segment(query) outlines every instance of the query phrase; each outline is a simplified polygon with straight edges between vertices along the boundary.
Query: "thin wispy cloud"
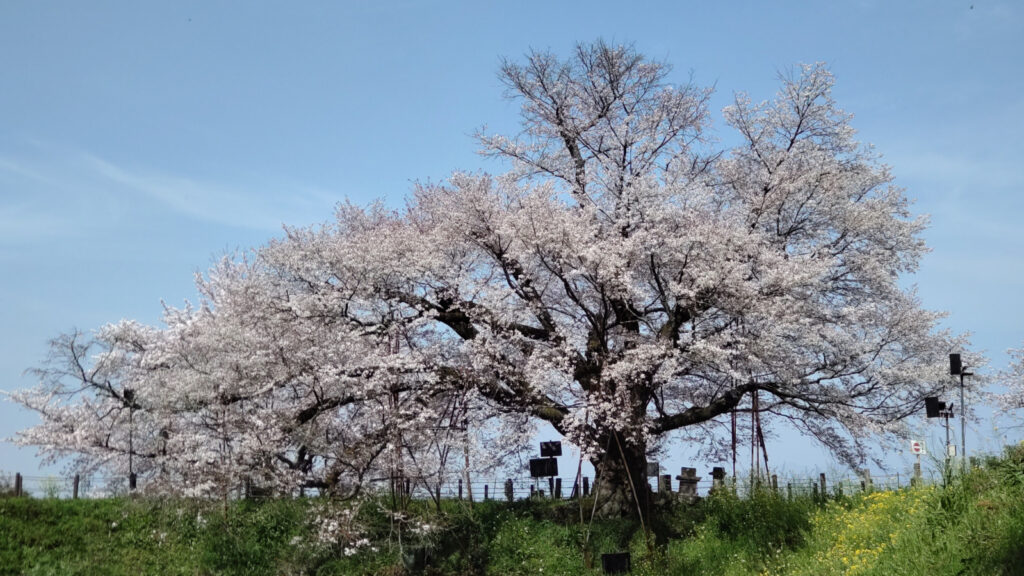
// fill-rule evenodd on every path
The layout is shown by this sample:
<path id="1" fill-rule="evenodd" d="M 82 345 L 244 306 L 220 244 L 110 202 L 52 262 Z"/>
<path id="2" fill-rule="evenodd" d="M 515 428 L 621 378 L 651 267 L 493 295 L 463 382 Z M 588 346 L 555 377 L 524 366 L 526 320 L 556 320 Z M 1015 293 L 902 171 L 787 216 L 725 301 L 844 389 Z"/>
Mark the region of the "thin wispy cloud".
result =
<path id="1" fill-rule="evenodd" d="M 319 189 L 301 185 L 284 185 L 270 190 L 266 184 L 258 188 L 203 180 L 165 170 L 129 166 L 86 152 L 48 152 L 26 158 L 0 156 L 0 242 L 13 243 L 86 233 L 95 229 L 124 223 L 128 219 L 136 220 L 137 213 L 147 208 L 214 225 L 277 233 L 283 224 L 304 224 L 329 218 L 338 198 Z"/>
<path id="2" fill-rule="evenodd" d="M 307 190 L 297 192 L 289 191 L 243 190 L 232 186 L 147 170 L 129 169 L 92 155 L 83 155 L 83 163 L 90 171 L 132 193 L 140 194 L 160 203 L 169 210 L 188 217 L 221 225 L 278 232 L 283 224 L 308 221 L 311 217 L 322 219 L 330 215 L 334 200 L 321 193 Z"/>

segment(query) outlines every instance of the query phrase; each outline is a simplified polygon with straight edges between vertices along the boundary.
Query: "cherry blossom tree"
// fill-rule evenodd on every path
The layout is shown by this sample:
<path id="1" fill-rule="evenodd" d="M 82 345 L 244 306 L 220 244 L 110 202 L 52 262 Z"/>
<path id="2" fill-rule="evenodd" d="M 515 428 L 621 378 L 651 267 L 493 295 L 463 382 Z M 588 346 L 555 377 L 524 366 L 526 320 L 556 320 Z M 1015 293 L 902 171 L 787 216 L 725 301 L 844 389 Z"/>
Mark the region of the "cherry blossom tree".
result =
<path id="1" fill-rule="evenodd" d="M 1010 363 L 1008 367 L 997 374 L 994 380 L 1005 389 L 1002 393 L 996 395 L 994 399 L 999 407 L 1005 412 L 1009 412 L 1024 409 L 1024 348 L 1010 349 L 1007 352 L 1010 357 Z"/>
<path id="2" fill-rule="evenodd" d="M 867 439 L 895 432 L 944 381 L 945 354 L 966 348 L 965 338 L 937 329 L 940 314 L 927 311 L 898 278 L 914 270 L 926 248 L 920 236 L 926 219 L 911 215 L 908 201 L 871 149 L 856 143 L 849 118 L 832 100 L 833 78 L 822 65 L 805 66 L 783 82 L 774 100 L 756 103 L 741 93 L 723 114 L 741 142 L 731 150 L 713 150 L 706 89 L 669 83 L 670 68 L 625 48 L 598 43 L 579 46 L 567 60 L 538 51 L 500 68 L 510 97 L 521 103 L 522 132 L 514 136 L 478 134 L 484 153 L 509 165 L 503 176 L 455 173 L 445 183 L 418 185 L 402 210 L 343 204 L 330 224 L 292 230 L 253 253 L 251 262 L 225 262 L 200 283 L 205 298 L 199 309 L 169 310 L 164 330 L 124 323 L 99 332 L 100 354 L 88 370 L 77 360 L 66 371 L 44 372 L 44 387 L 15 398 L 44 414 L 44 423 L 21 439 L 59 453 L 87 454 L 94 466 L 124 452 L 125 387 L 136 389 L 138 406 L 151 407 L 145 418 L 147 466 L 171 466 L 159 457 L 160 445 L 173 446 L 175 475 L 203 474 L 218 467 L 332 487 L 365 482 L 368 469 L 404 466 L 441 470 L 445 453 L 437 430 L 488 428 L 506 452 L 527 442 L 531 423 L 545 422 L 583 449 L 598 471 L 598 499 L 609 514 L 644 508 L 646 457 L 673 436 L 711 450 L 721 445 L 721 428 L 733 410 L 748 410 L 756 394 L 763 417 L 789 422 L 852 463 L 864 458 Z M 88 399 L 54 404 L 69 376 L 90 388 Z M 72 339 L 70 359 L 85 358 Z"/>

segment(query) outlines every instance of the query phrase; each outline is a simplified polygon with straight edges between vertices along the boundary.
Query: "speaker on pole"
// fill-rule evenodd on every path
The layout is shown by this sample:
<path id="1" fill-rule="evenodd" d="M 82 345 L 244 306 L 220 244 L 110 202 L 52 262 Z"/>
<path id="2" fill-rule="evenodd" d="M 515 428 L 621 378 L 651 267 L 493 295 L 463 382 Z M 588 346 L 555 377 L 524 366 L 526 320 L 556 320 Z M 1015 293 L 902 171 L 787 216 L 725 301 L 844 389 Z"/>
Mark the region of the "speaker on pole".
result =
<path id="1" fill-rule="evenodd" d="M 959 375 L 962 373 L 963 365 L 962 367 L 961 355 L 958 353 L 953 353 L 949 355 L 950 365 L 950 375 Z"/>

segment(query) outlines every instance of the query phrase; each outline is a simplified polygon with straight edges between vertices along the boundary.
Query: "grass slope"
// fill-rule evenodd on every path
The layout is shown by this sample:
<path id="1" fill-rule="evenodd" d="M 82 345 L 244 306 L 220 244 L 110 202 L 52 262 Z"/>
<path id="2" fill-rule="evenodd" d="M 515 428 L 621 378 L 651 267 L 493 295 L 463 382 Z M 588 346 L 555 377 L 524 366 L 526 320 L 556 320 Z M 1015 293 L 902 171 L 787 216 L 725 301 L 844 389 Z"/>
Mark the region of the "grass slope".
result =
<path id="1" fill-rule="evenodd" d="M 726 491 L 695 505 L 661 510 L 653 519 L 649 538 L 633 521 L 597 521 L 589 530 L 579 522 L 578 503 L 541 501 L 476 503 L 444 502 L 441 511 L 415 501 L 400 519 L 390 513 L 385 502 L 367 501 L 354 515 L 363 531 L 352 533 L 346 510 L 314 499 L 218 503 L 171 500 L 66 500 L 0 498 L 0 575 L 303 574 L 315 575 L 405 574 L 400 549 L 411 559 L 417 549 L 429 562 L 423 574 L 552 575 L 599 575 L 601 552 L 631 550 L 634 575 L 693 574 L 750 576 L 903 575 L 1024 575 L 1024 448 L 1017 447 L 943 486 L 822 498 L 804 495 L 789 499 L 764 491 L 744 500 Z M 360 546 L 350 544 L 365 537 Z"/>

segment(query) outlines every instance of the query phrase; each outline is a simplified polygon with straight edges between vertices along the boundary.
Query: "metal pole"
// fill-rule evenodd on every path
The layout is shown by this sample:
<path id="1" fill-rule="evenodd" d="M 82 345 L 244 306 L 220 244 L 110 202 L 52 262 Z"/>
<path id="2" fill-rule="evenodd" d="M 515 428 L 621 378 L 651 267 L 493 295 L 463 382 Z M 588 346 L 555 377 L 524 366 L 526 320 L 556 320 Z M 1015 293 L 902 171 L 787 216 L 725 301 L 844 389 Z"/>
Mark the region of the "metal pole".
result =
<path id="1" fill-rule="evenodd" d="M 950 449 L 949 451 L 950 442 L 949 412 L 949 410 L 944 411 L 945 427 L 946 436 L 945 447 L 945 461 L 947 474 L 949 472 L 950 458 Z"/>
<path id="2" fill-rule="evenodd" d="M 960 375 L 960 397 L 961 419 L 961 447 L 962 469 L 965 475 L 967 471 L 966 433 L 966 417 L 964 395 L 964 370 L 961 370 Z"/>

